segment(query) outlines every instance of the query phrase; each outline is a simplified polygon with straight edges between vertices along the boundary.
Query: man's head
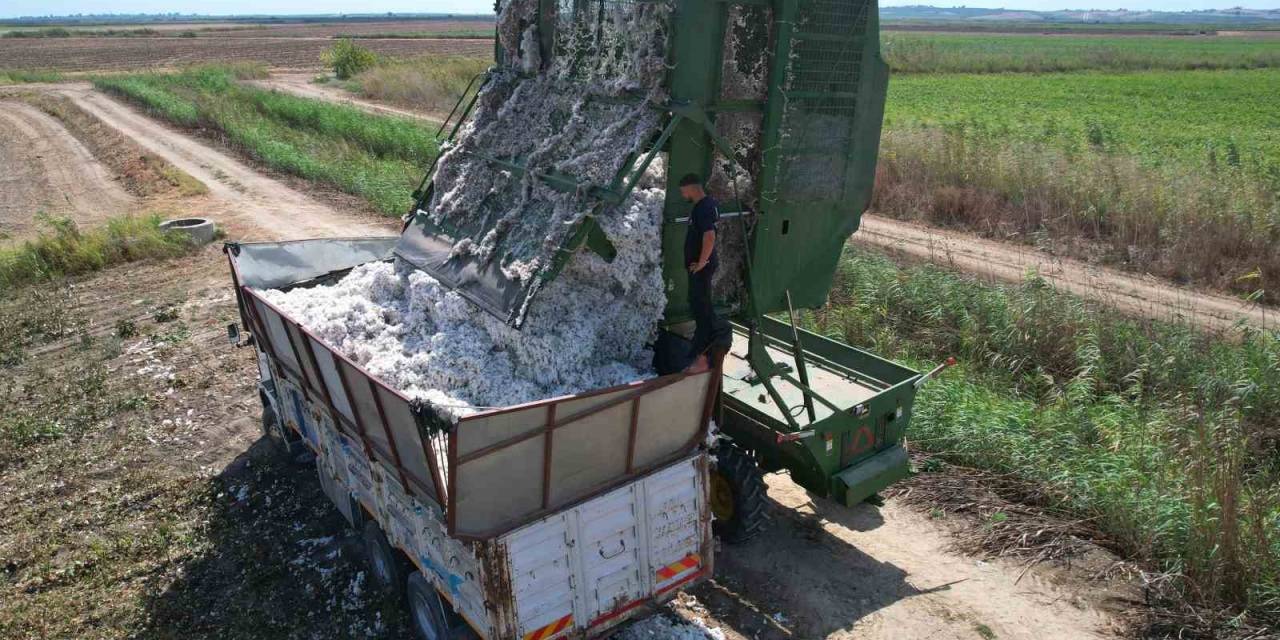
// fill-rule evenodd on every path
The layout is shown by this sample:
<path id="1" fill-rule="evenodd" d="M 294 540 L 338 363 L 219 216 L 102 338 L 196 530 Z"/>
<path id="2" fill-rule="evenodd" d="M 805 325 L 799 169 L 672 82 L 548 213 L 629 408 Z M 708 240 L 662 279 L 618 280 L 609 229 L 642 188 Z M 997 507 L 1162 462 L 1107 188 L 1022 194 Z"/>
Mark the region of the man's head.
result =
<path id="1" fill-rule="evenodd" d="M 705 195 L 702 179 L 698 174 L 690 173 L 682 177 L 679 183 L 680 192 L 683 198 L 690 202 L 697 202 L 702 199 Z"/>

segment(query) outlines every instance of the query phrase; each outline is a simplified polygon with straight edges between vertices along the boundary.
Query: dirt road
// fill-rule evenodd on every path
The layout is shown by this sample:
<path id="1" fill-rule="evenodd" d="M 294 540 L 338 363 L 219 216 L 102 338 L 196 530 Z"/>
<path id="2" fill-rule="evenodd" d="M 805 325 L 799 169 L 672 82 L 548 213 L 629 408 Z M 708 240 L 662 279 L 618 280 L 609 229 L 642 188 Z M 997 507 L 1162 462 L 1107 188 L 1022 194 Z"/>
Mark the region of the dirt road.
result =
<path id="1" fill-rule="evenodd" d="M 243 228 L 245 239 L 284 239 L 318 237 L 385 235 L 397 231 L 396 221 L 337 212 L 328 205 L 256 170 L 245 163 L 203 142 L 160 123 L 94 90 L 88 85 L 64 85 L 56 90 L 82 108 L 136 141 L 139 145 L 161 157 L 207 185 L 212 196 L 209 209 L 190 213 L 213 218 L 223 225 Z"/>
<path id="2" fill-rule="evenodd" d="M 1261 307 L 1230 297 L 1176 286 L 1160 279 L 1133 275 L 1049 254 L 1027 247 L 979 238 L 969 234 L 941 230 L 873 215 L 864 215 L 861 227 L 853 237 L 856 243 L 1006 282 L 1021 282 L 1030 274 L 1037 273 L 1059 289 L 1087 299 L 1099 301 L 1128 313 L 1159 320 L 1179 319 L 1210 330 L 1228 329 L 1240 321 L 1260 327 L 1276 328 L 1280 309 Z"/>
<path id="3" fill-rule="evenodd" d="M 1093 638 L 1105 635 L 1111 621 L 1097 603 L 1094 585 L 1059 587 L 1050 568 L 981 561 L 951 549 L 947 525 L 892 500 L 879 510 L 865 505 L 851 510 L 826 501 L 813 501 L 784 475 L 770 477 L 770 496 L 780 504 L 762 537 L 744 546 L 721 548 L 714 582 L 700 587 L 672 608 L 679 615 L 697 619 L 733 640 L 785 638 Z M 181 426 L 181 437 L 156 436 L 155 454 L 135 463 L 217 477 L 254 497 L 244 476 L 244 450 L 258 438 L 258 409 L 252 386 L 252 363 L 247 350 L 229 349 L 221 337 L 222 326 L 234 319 L 234 305 L 226 279 L 224 259 L 212 247 L 183 261 L 112 269 L 77 286 L 77 290 L 94 293 L 83 300 L 93 336 L 105 341 L 127 321 L 179 346 L 140 352 L 132 346 L 109 363 L 157 386 L 151 412 Z M 210 195 L 191 200 L 191 214 L 208 215 L 222 222 L 232 238 L 260 239 L 387 234 L 396 224 L 351 214 L 305 194 L 206 143 L 158 123 L 84 85 L 62 85 L 55 90 L 210 187 Z M 219 628 L 225 594 L 249 593 L 240 600 L 253 603 L 258 588 L 303 602 L 345 602 L 361 579 L 359 559 L 341 554 L 326 556 L 338 567 L 301 578 L 290 573 L 246 580 L 258 559 L 232 560 L 248 542 L 237 542 L 213 553 L 214 563 L 196 556 L 172 562 L 174 576 L 205 576 L 197 579 L 174 578 L 145 606 L 181 612 L 207 611 L 200 628 L 233 637 L 247 632 L 234 620 Z M 318 524 L 302 526 L 292 508 L 305 499 L 310 513 L 329 513 L 328 527 L 337 522 L 315 491 L 257 505 L 230 526 L 249 540 L 262 540 L 262 527 L 275 527 L 267 553 L 286 558 L 310 553 Z M 291 634 L 310 637 L 350 637 L 350 629 L 334 625 L 333 618 L 300 616 L 289 621 Z M 367 594 L 349 608 L 325 615 L 365 616 L 376 637 L 396 632 L 398 622 L 373 618 L 384 608 Z M 32 350 L 31 358 L 61 360 L 85 339 L 70 337 Z M 185 335 L 154 319 L 156 298 L 175 299 Z M 355 533 L 335 528 L 337 550 L 357 547 Z M 182 626 L 151 616 L 158 635 L 170 635 Z M 314 471 L 294 474 L 310 483 Z"/>
<path id="4" fill-rule="evenodd" d="M 42 213 L 73 218 L 78 224 L 91 224 L 130 210 L 135 201 L 81 142 L 74 137 L 54 118 L 27 104 L 8 100 L 0 102 L 0 237 L 16 240 L 33 234 L 42 228 L 35 215 Z"/>
<path id="5" fill-rule="evenodd" d="M 266 79 L 250 81 L 249 84 L 266 89 L 274 90 L 306 98 L 347 104 L 378 115 L 388 115 L 413 118 L 435 123 L 440 123 L 447 117 L 448 113 L 429 113 L 404 109 L 359 98 L 340 88 L 323 84 L 316 84 L 311 81 L 317 74 L 307 73 L 276 72 Z"/>
<path id="6" fill-rule="evenodd" d="M 682 617 L 697 618 L 710 627 L 723 629 L 731 640 L 833 639 L 976 638 L 1026 639 L 1107 637 L 1112 622 L 1105 610 L 1116 592 L 1101 580 L 1086 587 L 1059 585 L 1053 571 L 1002 560 L 984 561 L 954 552 L 951 538 L 939 521 L 891 499 L 881 508 L 864 504 L 852 509 L 810 495 L 783 474 L 768 476 L 769 496 L 777 503 L 772 522 L 760 537 L 742 546 L 722 546 L 717 557 L 716 582 L 693 591 L 707 612 L 702 613 L 677 605 Z"/>

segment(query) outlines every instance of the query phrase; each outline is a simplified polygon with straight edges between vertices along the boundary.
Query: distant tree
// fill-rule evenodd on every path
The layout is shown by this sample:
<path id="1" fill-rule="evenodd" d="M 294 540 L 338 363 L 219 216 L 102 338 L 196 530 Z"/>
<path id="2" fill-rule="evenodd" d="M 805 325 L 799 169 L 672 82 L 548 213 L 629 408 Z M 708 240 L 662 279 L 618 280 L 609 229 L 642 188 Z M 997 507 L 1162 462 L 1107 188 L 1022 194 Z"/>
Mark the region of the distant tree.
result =
<path id="1" fill-rule="evenodd" d="M 373 52 L 356 44 L 350 38 L 342 38 L 335 45 L 323 54 L 322 59 L 326 65 L 332 68 L 338 79 L 348 79 L 374 66 L 378 62 L 377 55 Z"/>

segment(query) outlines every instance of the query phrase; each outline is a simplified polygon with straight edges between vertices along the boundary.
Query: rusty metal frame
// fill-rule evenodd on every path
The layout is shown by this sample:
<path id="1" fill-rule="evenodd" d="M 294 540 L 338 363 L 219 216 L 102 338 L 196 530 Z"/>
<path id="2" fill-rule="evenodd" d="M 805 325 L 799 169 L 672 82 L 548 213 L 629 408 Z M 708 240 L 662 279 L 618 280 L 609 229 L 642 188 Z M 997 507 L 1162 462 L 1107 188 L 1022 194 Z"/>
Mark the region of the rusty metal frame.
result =
<path id="1" fill-rule="evenodd" d="M 406 474 L 394 433 L 389 425 L 380 395 L 371 377 L 368 381 L 369 391 L 373 399 L 383 431 L 387 437 L 393 458 L 395 470 L 399 476 L 402 486 L 407 490 L 409 489 L 408 474 Z"/>
<path id="2" fill-rule="evenodd" d="M 345 371 L 341 364 L 337 364 L 336 368 L 340 384 L 347 399 L 348 406 L 350 409 L 354 418 L 354 422 L 355 430 L 361 442 L 367 457 L 371 460 L 376 460 L 372 444 L 367 436 L 366 429 L 350 390 L 350 384 L 347 378 Z M 347 421 L 347 417 L 340 414 L 340 420 Z"/>
<path id="3" fill-rule="evenodd" d="M 431 437 L 419 429 L 419 438 L 422 448 L 423 454 L 427 461 L 428 467 L 431 474 L 435 490 L 437 503 L 443 510 L 446 503 L 445 496 L 443 492 L 444 482 L 440 474 L 438 462 L 431 442 L 430 441 Z"/>
<path id="4" fill-rule="evenodd" d="M 553 456 L 553 437 L 555 429 L 561 425 L 556 425 L 556 404 L 552 403 L 547 405 L 547 421 L 545 429 L 542 487 L 542 510 L 549 509 L 551 497 L 551 472 Z"/>

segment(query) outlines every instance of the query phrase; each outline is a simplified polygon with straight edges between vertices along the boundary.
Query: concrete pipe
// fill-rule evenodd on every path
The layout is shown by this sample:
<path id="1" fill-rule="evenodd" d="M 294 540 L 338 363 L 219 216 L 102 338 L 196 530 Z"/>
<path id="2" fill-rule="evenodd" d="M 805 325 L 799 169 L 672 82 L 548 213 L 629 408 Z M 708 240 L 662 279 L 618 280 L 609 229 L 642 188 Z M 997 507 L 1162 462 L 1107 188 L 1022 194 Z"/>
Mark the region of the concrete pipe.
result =
<path id="1" fill-rule="evenodd" d="M 215 238 L 216 227 L 213 221 L 202 218 L 181 218 L 166 221 L 160 224 L 160 229 L 175 231 L 186 234 L 198 245 L 207 244 Z"/>

